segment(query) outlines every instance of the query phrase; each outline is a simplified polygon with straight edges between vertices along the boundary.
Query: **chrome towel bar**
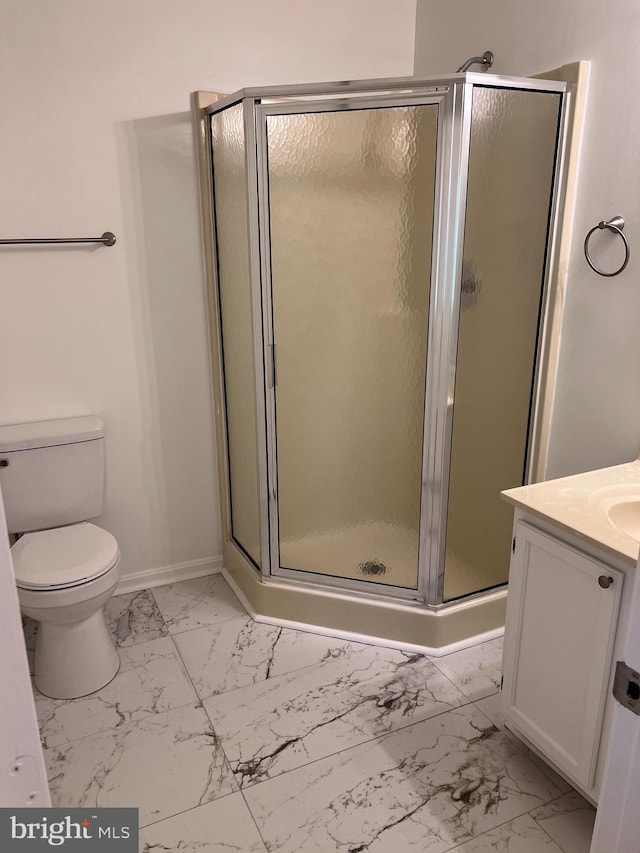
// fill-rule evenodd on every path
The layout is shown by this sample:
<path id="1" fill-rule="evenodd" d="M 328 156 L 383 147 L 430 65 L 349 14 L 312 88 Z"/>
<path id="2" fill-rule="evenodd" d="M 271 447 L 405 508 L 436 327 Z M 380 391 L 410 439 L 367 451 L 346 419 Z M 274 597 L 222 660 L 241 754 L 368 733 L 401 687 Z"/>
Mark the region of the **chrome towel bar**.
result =
<path id="1" fill-rule="evenodd" d="M 0 239 L 0 245 L 20 245 L 51 244 L 80 243 L 100 243 L 106 246 L 113 246 L 116 242 L 116 237 L 112 232 L 106 231 L 99 237 L 73 238 L 33 238 L 11 239 Z"/>
<path id="2" fill-rule="evenodd" d="M 622 272 L 626 267 L 628 263 L 630 255 L 630 248 L 628 240 L 623 231 L 625 224 L 624 218 L 620 216 L 615 216 L 607 221 L 601 221 L 587 233 L 584 243 L 584 251 L 586 259 L 591 268 L 601 276 L 610 277 L 616 276 Z M 601 270 L 595 265 L 590 256 L 589 249 L 589 241 L 591 237 L 596 230 L 604 230 L 605 228 L 620 236 L 625 246 L 625 257 L 621 266 L 616 270 L 612 272 L 605 272 Z"/>

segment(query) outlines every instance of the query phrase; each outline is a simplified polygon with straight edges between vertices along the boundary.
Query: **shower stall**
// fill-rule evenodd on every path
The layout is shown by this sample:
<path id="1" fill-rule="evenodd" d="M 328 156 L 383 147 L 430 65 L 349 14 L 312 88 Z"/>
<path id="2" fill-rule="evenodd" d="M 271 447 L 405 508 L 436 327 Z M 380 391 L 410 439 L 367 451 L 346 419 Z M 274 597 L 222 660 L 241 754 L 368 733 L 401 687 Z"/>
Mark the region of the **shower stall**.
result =
<path id="1" fill-rule="evenodd" d="M 210 308 L 225 540 L 225 566 L 258 613 L 265 588 L 272 616 L 323 626 L 319 596 L 333 598 L 333 628 L 377 634 L 349 615 L 349 602 L 368 608 L 370 625 L 382 623 L 389 607 L 435 615 L 503 589 L 508 577 L 512 513 L 500 502 L 499 491 L 535 479 L 541 467 L 541 413 L 548 362 L 545 346 L 571 86 L 561 82 L 465 73 L 427 80 L 399 79 L 248 89 L 218 99 L 203 112 L 210 216 L 205 232 L 212 273 Z"/>

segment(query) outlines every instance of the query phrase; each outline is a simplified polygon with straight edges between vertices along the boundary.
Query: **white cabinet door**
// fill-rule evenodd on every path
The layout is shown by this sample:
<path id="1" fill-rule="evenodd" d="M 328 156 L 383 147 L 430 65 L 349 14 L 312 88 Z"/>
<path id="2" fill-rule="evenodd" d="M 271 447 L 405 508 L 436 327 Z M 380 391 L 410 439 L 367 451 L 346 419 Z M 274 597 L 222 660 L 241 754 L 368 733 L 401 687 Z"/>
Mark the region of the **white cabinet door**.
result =
<path id="1" fill-rule="evenodd" d="M 610 678 L 611 660 L 624 574 L 520 521 L 516 526 L 516 546 L 511 565 L 505 644 L 503 697 L 508 720 L 546 756 L 585 789 L 593 785 L 605 700 Z"/>

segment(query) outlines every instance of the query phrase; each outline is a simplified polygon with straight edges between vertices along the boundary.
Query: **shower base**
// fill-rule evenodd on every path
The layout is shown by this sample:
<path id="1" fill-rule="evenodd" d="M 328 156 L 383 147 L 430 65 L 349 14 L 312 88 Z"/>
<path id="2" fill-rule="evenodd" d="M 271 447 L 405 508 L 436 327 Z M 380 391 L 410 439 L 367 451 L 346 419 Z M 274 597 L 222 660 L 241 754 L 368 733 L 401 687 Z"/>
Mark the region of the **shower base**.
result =
<path id="1" fill-rule="evenodd" d="M 338 578 L 345 578 L 413 589 L 417 589 L 418 567 L 418 541 L 416 532 L 404 527 L 387 522 L 356 524 L 333 530 L 329 530 L 303 537 L 281 541 L 280 562 L 283 567 Z"/>
<path id="2" fill-rule="evenodd" d="M 283 567 L 300 572 L 301 580 L 308 573 L 336 578 L 372 582 L 409 590 L 417 588 L 418 570 L 418 545 L 416 533 L 408 528 L 386 522 L 358 524 L 294 539 L 282 540 L 279 560 Z M 463 561 L 450 550 L 446 552 L 446 594 L 449 601 L 462 598 L 491 586 L 497 586 L 501 581 L 498 571 L 495 578 L 488 578 L 484 569 Z"/>
<path id="3" fill-rule="evenodd" d="M 261 576 L 229 538 L 224 544 L 224 575 L 256 621 L 302 629 L 340 638 L 376 643 L 431 655 L 442 655 L 501 635 L 504 630 L 507 592 L 505 588 L 436 609 L 416 602 L 359 594 L 353 591 L 324 588 L 317 583 L 308 583 L 272 576 Z"/>

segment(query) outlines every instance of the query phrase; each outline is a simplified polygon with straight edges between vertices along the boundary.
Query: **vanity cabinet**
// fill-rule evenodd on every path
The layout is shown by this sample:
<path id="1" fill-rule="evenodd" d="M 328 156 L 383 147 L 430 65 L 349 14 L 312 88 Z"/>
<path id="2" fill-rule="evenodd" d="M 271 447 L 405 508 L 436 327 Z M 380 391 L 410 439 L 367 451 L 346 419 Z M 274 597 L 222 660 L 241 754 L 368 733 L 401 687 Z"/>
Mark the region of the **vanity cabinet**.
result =
<path id="1" fill-rule="evenodd" d="M 510 573 L 503 670 L 503 706 L 509 726 L 592 799 L 597 799 L 596 771 L 603 730 L 603 718 L 611 684 L 613 655 L 624 576 L 623 572 L 540 529 L 517 516 L 514 528 L 514 542 Z"/>

